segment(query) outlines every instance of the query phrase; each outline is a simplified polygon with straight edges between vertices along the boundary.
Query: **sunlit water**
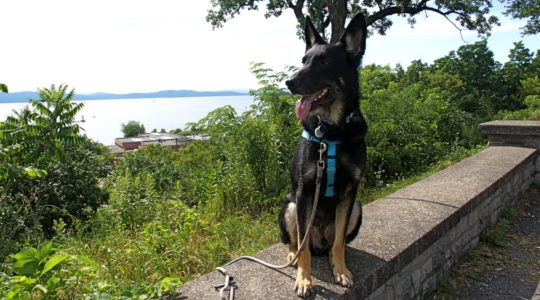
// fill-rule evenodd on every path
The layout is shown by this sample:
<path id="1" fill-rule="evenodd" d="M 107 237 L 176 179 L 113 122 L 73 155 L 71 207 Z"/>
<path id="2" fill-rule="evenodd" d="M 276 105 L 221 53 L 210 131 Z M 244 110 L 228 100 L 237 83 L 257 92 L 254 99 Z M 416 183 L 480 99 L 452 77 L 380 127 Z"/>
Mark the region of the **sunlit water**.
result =
<path id="1" fill-rule="evenodd" d="M 85 122 L 78 123 L 84 128 L 85 135 L 106 145 L 113 144 L 116 137 L 121 137 L 121 124 L 134 120 L 142 123 L 147 131 L 164 129 L 168 131 L 177 128 L 183 128 L 187 122 L 195 122 L 206 116 L 208 112 L 226 105 L 231 105 L 239 114 L 248 109 L 253 102 L 253 96 L 223 96 L 221 97 L 192 97 L 170 98 L 142 99 L 102 100 L 83 101 L 85 106 L 81 113 L 76 117 L 77 122 L 84 118 Z M 27 103 L 2 103 L 0 107 L 0 120 L 4 120 L 7 116 L 12 114 L 12 109 L 21 110 Z"/>

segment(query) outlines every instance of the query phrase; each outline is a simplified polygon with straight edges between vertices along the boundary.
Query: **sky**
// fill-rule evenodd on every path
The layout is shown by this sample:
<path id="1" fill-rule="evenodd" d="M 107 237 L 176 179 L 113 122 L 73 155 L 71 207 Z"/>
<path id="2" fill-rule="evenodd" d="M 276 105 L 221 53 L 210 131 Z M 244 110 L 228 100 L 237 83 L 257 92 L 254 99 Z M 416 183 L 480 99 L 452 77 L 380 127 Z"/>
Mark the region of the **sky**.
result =
<path id="1" fill-rule="evenodd" d="M 244 11 L 217 30 L 204 20 L 211 1 L 163 0 L 91 0 L 18 0 L 3 1 L 0 13 L 0 26 L 2 33 L 0 44 L 0 82 L 5 83 L 11 92 L 31 91 L 54 84 L 67 84 L 79 93 L 109 92 L 121 93 L 184 89 L 207 91 L 257 88 L 257 80 L 250 72 L 250 62 L 262 62 L 276 70 L 283 70 L 287 65 L 299 66 L 305 45 L 296 35 L 296 19 L 289 9 L 279 18 L 264 19 L 263 11 Z M 467 43 L 473 43 L 478 40 L 476 32 L 463 32 L 463 40 L 458 31 L 445 19 L 430 13 L 427 18 L 422 13 L 413 29 L 401 18 L 397 17 L 393 26 L 385 36 L 373 35 L 368 38 L 363 64 L 395 65 L 399 63 L 406 67 L 414 58 L 430 63 Z M 519 30 L 525 21 L 510 19 L 500 15 L 502 26 L 494 28 L 488 43 L 497 61 L 504 63 L 514 42 L 522 40 L 533 53 L 540 48 L 540 36 L 521 37 Z"/>

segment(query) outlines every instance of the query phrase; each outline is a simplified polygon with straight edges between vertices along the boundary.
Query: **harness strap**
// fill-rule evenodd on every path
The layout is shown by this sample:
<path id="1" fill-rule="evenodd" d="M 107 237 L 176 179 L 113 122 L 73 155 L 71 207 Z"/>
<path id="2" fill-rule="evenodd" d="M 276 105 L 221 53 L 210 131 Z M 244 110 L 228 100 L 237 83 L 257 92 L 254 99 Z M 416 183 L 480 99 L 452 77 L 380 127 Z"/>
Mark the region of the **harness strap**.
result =
<path id="1" fill-rule="evenodd" d="M 336 195 L 334 188 L 335 180 L 335 176 L 337 169 L 336 155 L 337 153 L 337 145 L 342 143 L 338 140 L 333 141 L 325 139 L 320 139 L 312 135 L 308 131 L 304 130 L 301 136 L 309 141 L 318 143 L 322 143 L 326 144 L 328 148 L 327 152 L 326 173 L 327 177 L 327 181 L 325 191 L 325 197 L 332 197 Z"/>

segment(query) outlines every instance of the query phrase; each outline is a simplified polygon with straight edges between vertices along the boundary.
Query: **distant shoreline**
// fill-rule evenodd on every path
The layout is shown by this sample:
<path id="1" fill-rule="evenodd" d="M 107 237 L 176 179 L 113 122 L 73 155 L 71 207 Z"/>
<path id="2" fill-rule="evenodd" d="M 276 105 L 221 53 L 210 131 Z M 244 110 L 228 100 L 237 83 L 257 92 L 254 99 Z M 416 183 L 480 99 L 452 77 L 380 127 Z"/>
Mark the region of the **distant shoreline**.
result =
<path id="1" fill-rule="evenodd" d="M 82 94 L 76 94 L 73 100 L 78 101 L 105 100 L 132 99 L 164 98 L 200 97 L 210 97 L 233 96 L 248 96 L 250 92 L 246 91 L 204 91 L 182 90 L 166 90 L 164 91 L 146 93 L 128 93 L 124 94 L 104 93 Z M 39 97 L 37 92 L 13 92 L 15 93 L 0 94 L 0 103 L 23 103 L 27 102 L 31 99 L 38 99 Z"/>

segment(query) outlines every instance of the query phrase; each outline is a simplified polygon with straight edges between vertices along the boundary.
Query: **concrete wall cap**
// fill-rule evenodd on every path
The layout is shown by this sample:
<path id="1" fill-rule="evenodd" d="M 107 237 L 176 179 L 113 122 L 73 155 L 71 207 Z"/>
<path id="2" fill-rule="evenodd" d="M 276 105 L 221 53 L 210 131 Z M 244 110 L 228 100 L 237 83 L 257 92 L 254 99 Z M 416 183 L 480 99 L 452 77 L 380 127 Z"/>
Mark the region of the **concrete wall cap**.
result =
<path id="1" fill-rule="evenodd" d="M 505 120 L 497 120 L 483 123 L 479 125 L 480 133 L 488 135 L 536 135 L 540 136 L 540 121 L 527 121 Z"/>

